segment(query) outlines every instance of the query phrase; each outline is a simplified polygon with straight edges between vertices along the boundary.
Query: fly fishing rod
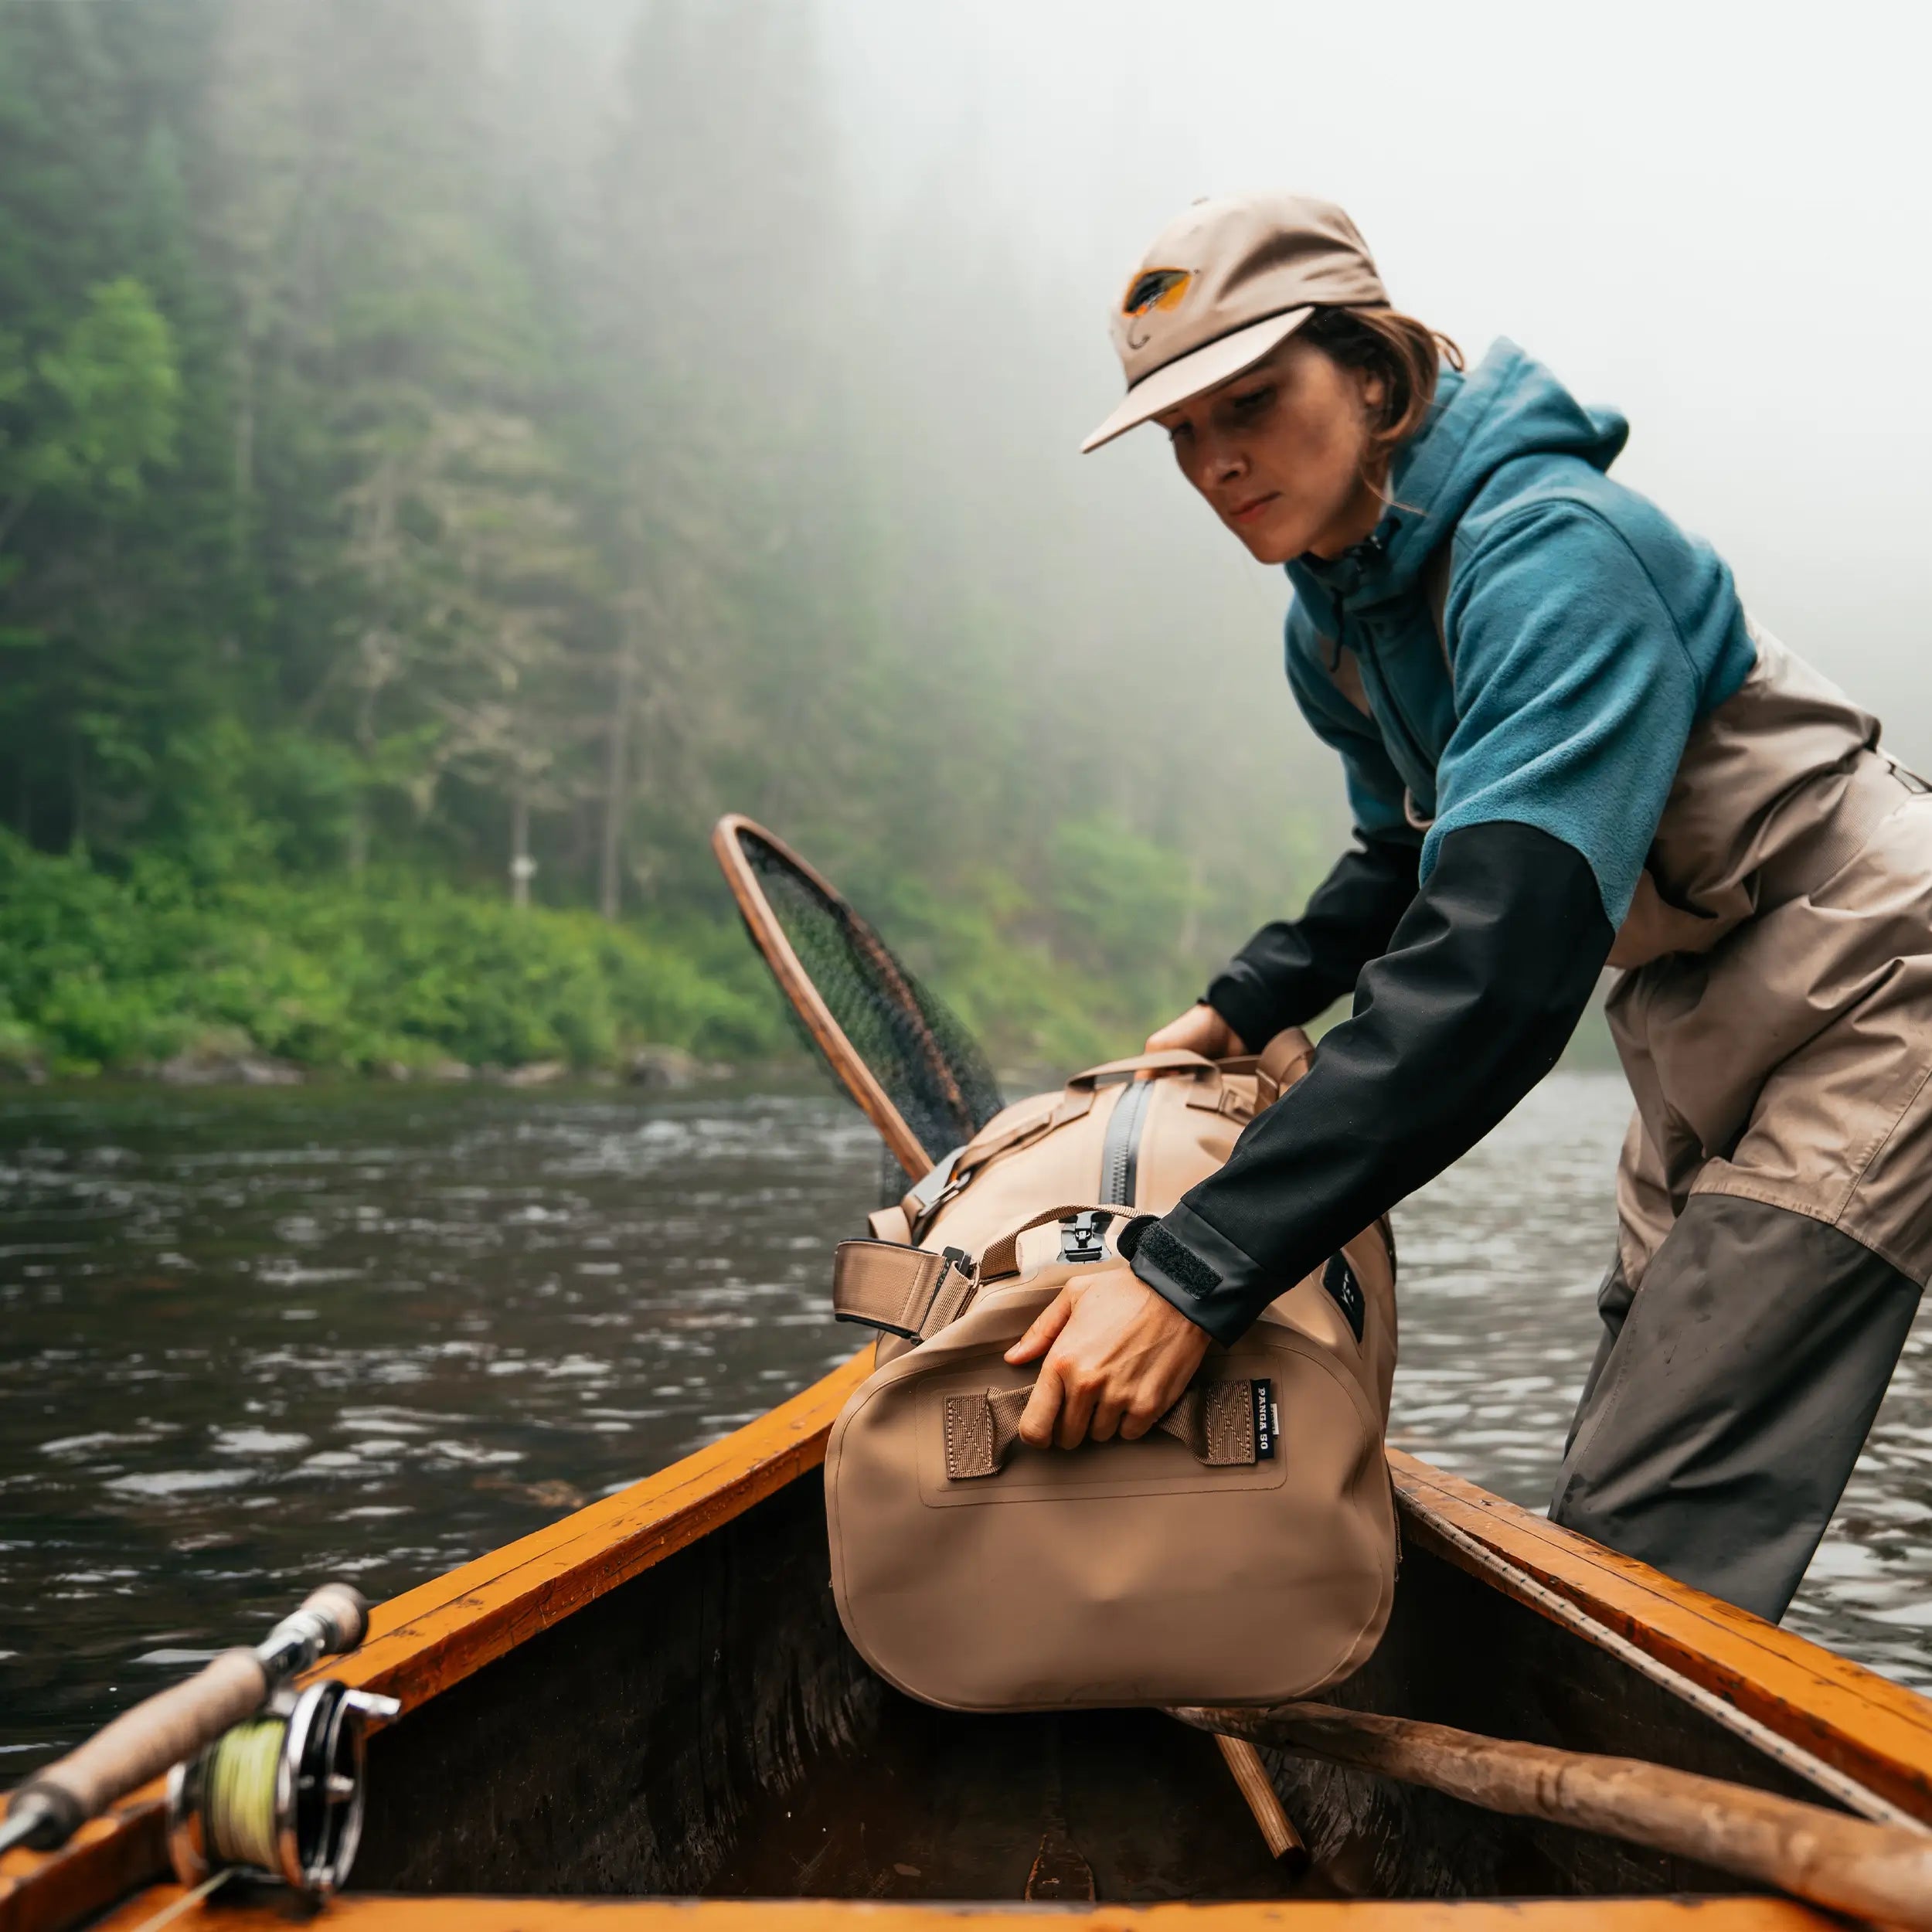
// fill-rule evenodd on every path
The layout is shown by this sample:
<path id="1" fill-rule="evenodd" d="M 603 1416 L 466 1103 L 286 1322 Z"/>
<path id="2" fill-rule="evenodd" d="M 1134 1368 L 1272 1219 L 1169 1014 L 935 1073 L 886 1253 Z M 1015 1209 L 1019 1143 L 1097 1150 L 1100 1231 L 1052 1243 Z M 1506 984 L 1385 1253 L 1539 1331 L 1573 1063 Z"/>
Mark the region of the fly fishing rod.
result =
<path id="1" fill-rule="evenodd" d="M 197 1883 L 217 1872 L 239 1869 L 281 1880 L 311 1896 L 323 1896 L 339 1886 L 353 1858 L 362 1821 L 363 1743 L 368 1727 L 400 1714 L 398 1701 L 324 1679 L 295 1692 L 293 1681 L 322 1658 L 354 1650 L 367 1632 L 368 1604 L 352 1587 L 334 1582 L 320 1587 L 256 1646 L 226 1650 L 195 1676 L 147 1699 L 12 1793 L 0 1831 L 0 1854 L 19 1846 L 47 1852 L 64 1845 L 83 1824 L 172 1767 L 168 1803 L 170 1856 L 183 1883 Z"/>

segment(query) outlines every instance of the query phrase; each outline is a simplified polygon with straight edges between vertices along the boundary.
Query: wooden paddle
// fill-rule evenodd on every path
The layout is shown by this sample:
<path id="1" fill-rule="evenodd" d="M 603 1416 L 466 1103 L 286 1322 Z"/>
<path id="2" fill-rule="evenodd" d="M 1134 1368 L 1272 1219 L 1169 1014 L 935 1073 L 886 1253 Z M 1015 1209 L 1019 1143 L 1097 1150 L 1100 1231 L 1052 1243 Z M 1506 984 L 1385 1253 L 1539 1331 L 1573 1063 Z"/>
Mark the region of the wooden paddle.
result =
<path id="1" fill-rule="evenodd" d="M 1579 1753 L 1489 1737 L 1438 1725 L 1312 1703 L 1294 1703 L 1263 1709 L 1177 1708 L 1171 1715 L 1202 1730 L 1420 1784 L 1492 1811 L 1538 1818 L 1641 1844 L 1777 1888 L 1807 1902 L 1917 1932 L 1932 1932 L 1932 1835 L 1872 1823 L 1743 1786 L 1635 1760 Z"/>

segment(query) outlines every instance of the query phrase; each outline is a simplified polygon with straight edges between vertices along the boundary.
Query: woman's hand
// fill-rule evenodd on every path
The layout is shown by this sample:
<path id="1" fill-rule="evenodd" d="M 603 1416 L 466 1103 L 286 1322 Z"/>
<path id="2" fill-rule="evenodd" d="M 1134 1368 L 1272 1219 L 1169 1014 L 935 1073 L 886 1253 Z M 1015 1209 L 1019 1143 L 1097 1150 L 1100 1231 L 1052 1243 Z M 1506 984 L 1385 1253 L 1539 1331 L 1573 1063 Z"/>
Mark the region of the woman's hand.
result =
<path id="1" fill-rule="evenodd" d="M 1148 1036 L 1145 1049 L 1149 1053 L 1175 1049 L 1192 1050 L 1210 1060 L 1240 1056 L 1247 1049 L 1230 1025 L 1214 1008 L 1202 1002 Z"/>
<path id="2" fill-rule="evenodd" d="M 1181 1395 L 1203 1359 L 1210 1340 L 1208 1334 L 1134 1275 L 1124 1262 L 1095 1271 L 1063 1289 L 1004 1357 L 1015 1366 L 1045 1356 L 1037 1383 L 1019 1423 L 1019 1436 L 1032 1447 L 1045 1447 L 1055 1440 L 1070 1450 L 1087 1438 L 1134 1440 L 1144 1436 Z"/>

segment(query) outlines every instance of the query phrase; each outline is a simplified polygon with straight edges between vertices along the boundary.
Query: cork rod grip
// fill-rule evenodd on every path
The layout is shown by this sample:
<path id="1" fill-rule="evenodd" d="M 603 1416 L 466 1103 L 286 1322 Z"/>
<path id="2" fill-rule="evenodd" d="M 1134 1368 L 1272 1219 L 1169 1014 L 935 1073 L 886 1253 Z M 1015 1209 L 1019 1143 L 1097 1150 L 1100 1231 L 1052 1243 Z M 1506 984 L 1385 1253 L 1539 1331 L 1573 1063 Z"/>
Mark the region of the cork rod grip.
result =
<path id="1" fill-rule="evenodd" d="M 323 1654 L 338 1654 L 356 1649 L 367 1633 L 369 1610 L 366 1601 L 353 1587 L 338 1582 L 329 1582 L 321 1586 L 305 1600 L 300 1610 L 319 1616 L 330 1628 L 323 1645 Z"/>
<path id="2" fill-rule="evenodd" d="M 84 1818 L 96 1815 L 107 1806 L 196 1751 L 260 1709 L 268 1689 L 266 1672 L 253 1650 L 240 1647 L 224 1651 L 196 1676 L 149 1698 L 123 1714 L 65 1757 L 39 1774 L 23 1790 L 48 1789 Z"/>

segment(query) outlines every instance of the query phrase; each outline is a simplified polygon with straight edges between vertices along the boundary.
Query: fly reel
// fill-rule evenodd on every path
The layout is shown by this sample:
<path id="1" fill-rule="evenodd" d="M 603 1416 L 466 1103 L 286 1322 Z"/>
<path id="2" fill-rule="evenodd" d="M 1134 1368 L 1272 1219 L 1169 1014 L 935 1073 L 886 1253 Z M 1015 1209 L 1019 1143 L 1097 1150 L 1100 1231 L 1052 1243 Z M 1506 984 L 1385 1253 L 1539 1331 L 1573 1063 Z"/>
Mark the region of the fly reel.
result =
<path id="1" fill-rule="evenodd" d="M 168 1841 L 174 1872 L 183 1886 L 196 1886 L 218 1872 L 231 1871 L 282 1883 L 309 1897 L 327 1897 L 345 1882 L 357 1849 L 366 1800 L 363 1779 L 366 1727 L 398 1716 L 401 1706 L 393 1699 L 349 1689 L 338 1680 L 325 1679 L 296 1692 L 279 1692 L 260 1715 L 236 1725 L 170 1774 L 167 1797 Z"/>

